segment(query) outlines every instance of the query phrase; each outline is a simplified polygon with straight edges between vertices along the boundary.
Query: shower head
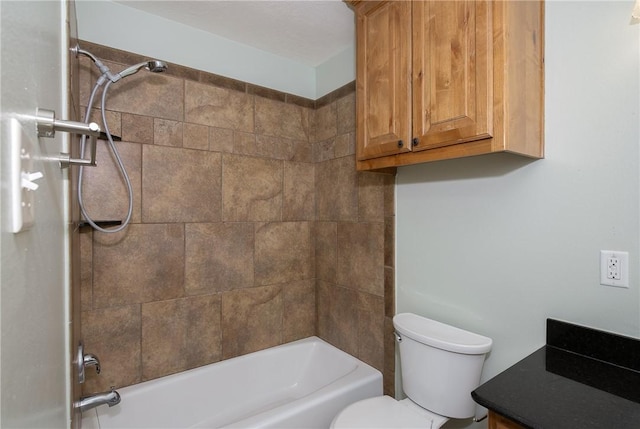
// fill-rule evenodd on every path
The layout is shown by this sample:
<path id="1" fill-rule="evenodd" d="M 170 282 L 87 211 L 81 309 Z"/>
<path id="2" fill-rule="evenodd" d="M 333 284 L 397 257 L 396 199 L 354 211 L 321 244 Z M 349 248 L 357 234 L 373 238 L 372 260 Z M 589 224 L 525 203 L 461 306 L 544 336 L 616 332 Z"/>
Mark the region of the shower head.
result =
<path id="1" fill-rule="evenodd" d="M 148 62 L 147 67 L 149 71 L 156 73 L 163 72 L 167 70 L 168 66 L 166 62 L 157 60 L 153 60 Z"/>
<path id="2" fill-rule="evenodd" d="M 137 73 L 140 69 L 145 68 L 150 71 L 155 73 L 164 72 L 168 68 L 167 64 L 163 61 L 155 60 L 144 62 L 128 67 L 117 74 L 122 78 Z"/>
<path id="3" fill-rule="evenodd" d="M 140 69 L 145 68 L 150 71 L 156 73 L 167 71 L 168 66 L 166 62 L 157 60 L 146 61 L 129 67 L 114 75 L 96 56 L 89 52 L 80 48 L 78 44 L 76 46 L 69 49 L 77 56 L 81 54 L 90 58 L 101 71 L 102 75 L 97 81 L 98 85 L 102 85 L 107 79 L 112 82 L 116 82 L 122 78 L 137 73 Z"/>

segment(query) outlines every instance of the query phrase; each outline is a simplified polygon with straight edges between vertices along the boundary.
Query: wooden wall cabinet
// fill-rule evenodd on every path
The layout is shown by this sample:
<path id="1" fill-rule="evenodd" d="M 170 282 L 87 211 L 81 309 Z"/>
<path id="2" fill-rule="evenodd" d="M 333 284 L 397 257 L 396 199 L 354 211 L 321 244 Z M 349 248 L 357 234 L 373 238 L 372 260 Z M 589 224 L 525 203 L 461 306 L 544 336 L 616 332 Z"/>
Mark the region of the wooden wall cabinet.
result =
<path id="1" fill-rule="evenodd" d="M 544 1 L 433 0 L 429 1 L 371 1 L 349 0 L 356 13 L 357 40 L 356 115 L 357 166 L 359 170 L 371 170 L 497 152 L 509 152 L 535 158 L 543 158 L 544 120 Z"/>

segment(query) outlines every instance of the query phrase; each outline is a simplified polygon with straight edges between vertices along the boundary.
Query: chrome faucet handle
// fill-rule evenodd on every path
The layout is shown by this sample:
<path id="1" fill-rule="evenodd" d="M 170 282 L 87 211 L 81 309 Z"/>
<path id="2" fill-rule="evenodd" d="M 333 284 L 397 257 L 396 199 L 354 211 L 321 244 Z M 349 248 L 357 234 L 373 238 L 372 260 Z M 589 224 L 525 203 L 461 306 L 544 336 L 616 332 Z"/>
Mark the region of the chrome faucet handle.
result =
<path id="1" fill-rule="evenodd" d="M 79 384 L 83 384 L 85 380 L 85 368 L 91 366 L 96 366 L 96 373 L 100 375 L 101 369 L 100 362 L 97 356 L 90 354 L 84 354 L 84 346 L 81 340 L 78 346 L 76 356 L 74 363 L 77 369 L 78 381 Z"/>
<path id="2" fill-rule="evenodd" d="M 76 355 L 74 362 L 73 362 L 76 368 L 78 380 L 78 384 L 83 384 L 85 380 L 84 352 L 84 346 L 82 341 L 80 341 L 77 348 Z"/>
<path id="3" fill-rule="evenodd" d="M 101 370 L 100 362 L 97 356 L 96 356 L 92 354 L 85 354 L 83 357 L 83 365 L 85 368 L 91 366 L 95 366 L 97 375 L 98 374 L 100 374 Z"/>

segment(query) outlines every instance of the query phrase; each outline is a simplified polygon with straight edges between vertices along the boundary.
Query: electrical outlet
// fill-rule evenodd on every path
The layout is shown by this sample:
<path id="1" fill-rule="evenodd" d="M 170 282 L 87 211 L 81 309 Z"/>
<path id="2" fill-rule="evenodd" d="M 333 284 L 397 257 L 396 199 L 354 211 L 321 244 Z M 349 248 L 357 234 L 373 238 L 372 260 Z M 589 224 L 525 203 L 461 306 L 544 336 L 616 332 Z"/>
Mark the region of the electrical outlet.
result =
<path id="1" fill-rule="evenodd" d="M 607 257 L 607 279 L 614 280 L 621 280 L 620 269 L 620 262 L 618 257 Z"/>
<path id="2" fill-rule="evenodd" d="M 600 257 L 600 284 L 608 286 L 629 288 L 628 269 L 628 252 L 602 250 Z"/>

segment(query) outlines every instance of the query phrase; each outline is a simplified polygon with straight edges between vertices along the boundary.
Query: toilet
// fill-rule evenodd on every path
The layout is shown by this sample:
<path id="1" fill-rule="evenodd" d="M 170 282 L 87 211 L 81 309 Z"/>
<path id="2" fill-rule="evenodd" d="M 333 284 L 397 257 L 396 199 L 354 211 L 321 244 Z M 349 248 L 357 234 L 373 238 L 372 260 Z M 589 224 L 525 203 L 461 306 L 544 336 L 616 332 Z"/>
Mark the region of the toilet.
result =
<path id="1" fill-rule="evenodd" d="M 357 402 L 343 409 L 333 420 L 330 428 L 439 428 L 450 419 L 463 419 L 473 417 L 477 408 L 470 394 L 479 384 L 485 356 L 491 349 L 492 339 L 410 313 L 401 313 L 393 318 L 399 349 L 403 389 L 408 398 L 399 401 L 389 396 L 374 397 Z"/>

